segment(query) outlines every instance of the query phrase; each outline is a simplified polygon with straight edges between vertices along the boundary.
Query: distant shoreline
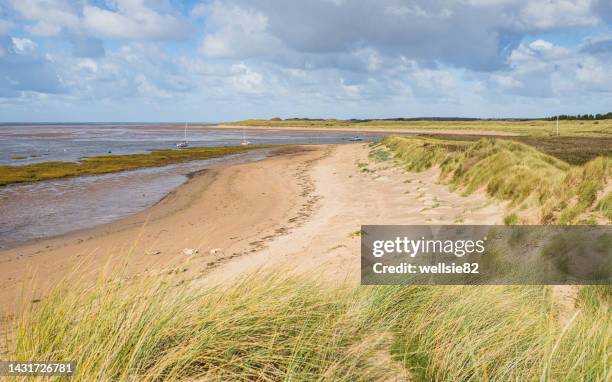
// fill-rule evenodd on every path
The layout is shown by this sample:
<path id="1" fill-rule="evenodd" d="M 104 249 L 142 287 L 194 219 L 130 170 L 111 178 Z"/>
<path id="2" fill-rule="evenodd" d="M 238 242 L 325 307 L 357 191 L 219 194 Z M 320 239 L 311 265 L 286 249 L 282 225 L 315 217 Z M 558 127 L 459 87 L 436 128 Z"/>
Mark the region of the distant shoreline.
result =
<path id="1" fill-rule="evenodd" d="M 192 126 L 195 128 L 201 127 L 236 130 L 240 129 L 255 130 L 271 130 L 310 131 L 330 131 L 345 132 L 349 131 L 359 133 L 388 133 L 411 134 L 458 135 L 471 135 L 494 136 L 519 136 L 519 134 L 499 131 L 477 130 L 441 129 L 422 129 L 400 128 L 372 127 L 311 127 L 289 126 L 274 126 L 230 125 L 218 125 L 214 126 Z"/>

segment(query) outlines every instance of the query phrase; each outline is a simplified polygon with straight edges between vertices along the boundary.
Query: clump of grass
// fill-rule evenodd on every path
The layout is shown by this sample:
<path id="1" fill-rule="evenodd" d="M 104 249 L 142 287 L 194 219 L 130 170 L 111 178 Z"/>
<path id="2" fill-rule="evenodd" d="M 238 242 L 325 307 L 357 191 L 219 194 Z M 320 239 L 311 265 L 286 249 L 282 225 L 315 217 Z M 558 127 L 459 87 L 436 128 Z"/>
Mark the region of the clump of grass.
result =
<path id="1" fill-rule="evenodd" d="M 612 157 L 598 157 L 580 166 L 573 166 L 522 143 L 500 139 L 483 139 L 471 142 L 417 137 L 390 137 L 383 141 L 406 166 L 409 171 L 420 171 L 436 166 L 441 170 L 441 180 L 446 182 L 454 189 L 460 188 L 466 195 L 484 189 L 491 197 L 509 202 L 510 209 L 518 206 L 535 207 L 541 212 L 537 222 L 569 224 L 580 221 L 584 214 L 603 209 L 596 206 L 608 205 L 600 203 L 601 193 L 612 179 Z"/>
<path id="2" fill-rule="evenodd" d="M 516 213 L 512 213 L 504 217 L 504 224 L 507 225 L 516 225 L 518 222 L 518 217 Z"/>
<path id="3" fill-rule="evenodd" d="M 361 237 L 362 233 L 362 230 L 360 229 L 350 233 L 349 236 L 351 238 Z"/>
<path id="4" fill-rule="evenodd" d="M 398 137 L 388 137 L 382 141 L 394 154 L 395 158 L 406 164 L 408 170 L 413 171 L 422 171 L 430 168 L 444 159 L 450 151 L 458 150 L 468 146 L 470 142 L 443 140 L 439 140 L 431 138 L 417 137 L 406 138 Z"/>
<path id="5" fill-rule="evenodd" d="M 597 207 L 600 212 L 604 215 L 611 221 L 612 221 L 612 192 L 609 192 L 602 198 Z"/>
<path id="6" fill-rule="evenodd" d="M 455 381 L 460 380 L 577 380 L 604 381 L 609 378 L 608 353 L 610 342 L 610 288 L 590 287 L 580 295 L 580 310 L 567 325 L 559 323 L 545 286 L 397 286 L 357 287 L 346 284 L 328 286 L 308 277 L 284 276 L 287 272 L 278 271 L 273 275 L 255 275 L 226 287 L 196 288 L 182 284 L 176 287 L 170 278 L 153 278 L 127 282 L 124 278 L 105 278 L 90 288 L 59 285 L 36 305 L 28 305 L 19 315 L 10 341 L 8 357 L 17 360 L 46 359 L 75 360 L 78 364 L 74 381 L 105 380 L 344 380 L 348 381 L 395 380 L 404 373 L 397 363 L 409 369 L 415 380 Z"/>
<path id="7" fill-rule="evenodd" d="M 260 145 L 248 146 L 206 147 L 179 150 L 156 150 L 149 153 L 140 154 L 99 156 L 86 158 L 79 162 L 48 162 L 17 166 L 0 166 L 0 186 L 14 183 L 33 182 L 51 179 L 85 175 L 92 175 L 109 173 L 149 167 L 155 167 L 193 160 L 201 160 L 214 158 L 260 148 L 269 147 Z"/>
<path id="8" fill-rule="evenodd" d="M 60 286 L 38 304 L 21 312 L 10 351 L 10 358 L 21 360 L 74 360 L 77 364 L 76 375 L 70 380 L 79 381 L 106 380 L 137 380 L 141 381 L 209 379 L 216 380 L 366 380 L 385 378 L 388 371 L 373 364 L 371 360 L 381 346 L 380 331 L 386 328 L 369 326 L 361 310 L 361 291 L 345 286 L 324 289 L 317 281 L 298 277 L 292 278 L 267 275 L 244 279 L 229 288 L 190 288 L 185 286 L 173 287 L 170 279 L 157 279 L 129 284 L 119 278 L 103 279 L 93 288 L 77 289 Z"/>
<path id="9" fill-rule="evenodd" d="M 374 160 L 372 161 L 380 162 L 387 161 L 391 159 L 391 154 L 388 150 L 384 149 L 377 149 L 370 151 L 368 155 L 369 159 Z"/>
<path id="10" fill-rule="evenodd" d="M 383 289 L 380 298 L 386 306 L 392 307 L 391 312 L 411 312 L 395 320 L 397 337 L 393 350 L 395 357 L 405 363 L 419 380 L 454 381 L 565 380 L 605 381 L 611 376 L 608 364 L 611 324 L 609 319 L 610 303 L 595 296 L 591 302 L 581 301 L 584 306 L 567 325 L 557 320 L 555 307 L 551 305 L 546 286 L 480 286 L 426 287 L 414 286 L 401 288 Z M 600 290 L 604 287 L 592 287 L 591 291 Z"/>

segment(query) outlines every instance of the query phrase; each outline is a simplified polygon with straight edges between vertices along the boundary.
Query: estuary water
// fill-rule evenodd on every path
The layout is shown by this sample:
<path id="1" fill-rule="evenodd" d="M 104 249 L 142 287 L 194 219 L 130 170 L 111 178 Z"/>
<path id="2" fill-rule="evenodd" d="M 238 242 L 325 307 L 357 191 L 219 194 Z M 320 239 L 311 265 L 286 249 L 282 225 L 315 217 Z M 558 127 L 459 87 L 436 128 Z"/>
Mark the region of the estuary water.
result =
<path id="1" fill-rule="evenodd" d="M 30 240 L 45 238 L 110 222 L 150 207 L 187 180 L 187 174 L 214 166 L 260 160 L 269 157 L 271 150 L 261 149 L 220 158 L 109 174 L 52 180 L 28 184 L 17 184 L 0 187 L 0 249 L 14 246 Z M 156 149 L 174 148 L 174 144 L 183 139 L 183 131 L 180 127 L 164 125 L 102 124 L 7 125 L 0 125 L 0 165 L 23 165 L 32 163 L 54 161 L 77 161 L 82 158 L 99 155 L 116 155 L 146 152 Z M 336 132 L 282 131 L 270 129 L 246 132 L 246 138 L 253 144 L 310 144 L 345 143 L 356 133 L 348 132 Z M 188 129 L 188 139 L 192 147 L 240 145 L 243 131 L 209 128 Z M 381 138 L 375 134 L 359 134 L 366 142 Z"/>

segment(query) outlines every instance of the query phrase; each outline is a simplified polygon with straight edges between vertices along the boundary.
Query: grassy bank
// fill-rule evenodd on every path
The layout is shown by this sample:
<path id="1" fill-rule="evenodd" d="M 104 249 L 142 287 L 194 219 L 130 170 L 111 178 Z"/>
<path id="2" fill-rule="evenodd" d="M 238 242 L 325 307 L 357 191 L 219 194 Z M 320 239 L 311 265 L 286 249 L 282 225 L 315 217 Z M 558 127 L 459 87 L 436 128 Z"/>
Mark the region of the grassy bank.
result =
<path id="1" fill-rule="evenodd" d="M 479 120 L 471 121 L 401 121 L 367 120 L 362 121 L 329 119 L 325 120 L 302 120 L 298 119 L 286 120 L 272 120 L 250 119 L 226 124 L 231 125 L 282 128 L 334 128 L 380 130 L 393 129 L 410 131 L 415 130 L 440 131 L 451 130 L 464 131 L 468 133 L 472 131 L 485 131 L 509 133 L 525 136 L 545 137 L 553 135 L 556 130 L 556 122 L 543 120 L 532 120 L 524 121 L 512 120 L 502 121 L 498 120 L 494 121 Z M 590 121 L 568 120 L 559 122 L 559 130 L 562 136 L 612 137 L 612 120 Z"/>
<path id="2" fill-rule="evenodd" d="M 113 155 L 90 157 L 77 162 L 48 162 L 17 166 L 0 166 L 0 186 L 15 183 L 34 182 L 44 180 L 76 176 L 102 174 L 151 167 L 157 167 L 192 160 L 201 160 L 219 157 L 265 147 L 259 146 L 202 147 L 177 150 L 155 150 L 149 153 L 124 155 Z"/>
<path id="3" fill-rule="evenodd" d="M 579 301 L 581 307 L 567 325 L 558 321 L 546 287 L 481 286 L 477 287 L 380 287 L 326 286 L 309 277 L 281 277 L 279 271 L 272 275 L 259 275 L 225 288 L 207 289 L 176 286 L 172 279 L 152 279 L 129 284 L 120 278 L 102 279 L 94 288 L 77 290 L 60 285 L 34 309 L 28 309 L 20 314 L 7 358 L 20 360 L 37 359 L 76 360 L 78 367 L 74 381 L 139 380 L 329 380 L 339 381 L 404 380 L 409 373 L 411 381 L 433 380 L 444 381 L 572 380 L 605 381 L 610 377 L 609 356 L 611 336 L 609 289 L 607 298 L 593 289 L 585 290 Z"/>
<path id="4" fill-rule="evenodd" d="M 503 139 L 515 141 L 526 144 L 537 150 L 573 165 L 582 165 L 599 156 L 612 156 L 612 138 L 600 137 L 534 137 L 522 136 L 520 137 L 504 137 Z M 467 135 L 430 135 L 422 134 L 423 137 L 457 141 L 470 141 L 474 142 L 480 140 L 483 136 Z"/>
<path id="5" fill-rule="evenodd" d="M 440 179 L 456 190 L 468 194 L 484 189 L 490 197 L 509 202 L 509 214 L 506 221 L 514 223 L 609 223 L 611 215 L 612 156 L 597 157 L 580 166 L 573 166 L 556 158 L 543 153 L 528 145 L 505 139 L 482 139 L 474 142 L 420 137 L 388 137 L 382 143 L 393 152 L 396 159 L 405 165 L 409 171 L 421 171 L 438 165 L 441 170 Z"/>

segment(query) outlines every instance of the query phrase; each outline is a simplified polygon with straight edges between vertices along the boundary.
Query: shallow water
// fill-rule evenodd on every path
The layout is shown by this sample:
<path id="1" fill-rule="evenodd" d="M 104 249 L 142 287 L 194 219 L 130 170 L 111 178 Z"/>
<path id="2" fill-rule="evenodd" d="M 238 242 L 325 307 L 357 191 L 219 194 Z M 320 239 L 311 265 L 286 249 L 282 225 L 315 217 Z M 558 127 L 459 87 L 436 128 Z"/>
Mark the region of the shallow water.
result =
<path id="1" fill-rule="evenodd" d="M 186 181 L 189 173 L 223 163 L 241 163 L 265 159 L 269 154 L 269 150 L 265 149 L 201 161 L 195 161 L 167 166 L 100 175 L 61 179 L 28 184 L 15 184 L 0 188 L 0 248 L 9 247 L 25 241 L 57 235 L 80 229 L 94 227 L 143 210 L 153 205 L 174 189 Z"/>
<path id="2" fill-rule="evenodd" d="M 188 174 L 217 164 L 260 160 L 268 156 L 271 150 L 256 150 L 227 157 L 117 173 L 46 181 L 30 184 L 18 184 L 0 187 L 0 248 L 10 247 L 29 240 L 49 237 L 80 229 L 94 227 L 143 210 L 159 201 L 168 193 L 186 181 Z M 6 125 L 0 125 L 0 165 L 18 165 L 50 161 L 75 161 L 85 157 L 98 155 L 138 153 L 158 149 L 173 148 L 176 142 L 182 140 L 183 130 L 156 125 L 107 125 L 99 124 L 77 125 Z M 294 144 L 345 143 L 356 133 L 348 132 L 317 132 L 283 131 L 270 129 L 247 132 L 246 138 L 254 144 Z M 191 146 L 212 146 L 239 145 L 243 138 L 241 130 L 194 129 L 187 131 Z M 365 141 L 380 139 L 378 134 L 360 134 Z"/>
<path id="3" fill-rule="evenodd" d="M 76 161 L 84 157 L 112 154 L 116 155 L 147 152 L 151 150 L 174 148 L 176 143 L 184 138 L 184 130 L 161 125 L 106 125 L 102 124 L 64 125 L 20 125 L 0 124 L 0 165 L 18 165 L 51 161 Z M 314 144 L 347 142 L 355 133 L 351 132 L 285 131 L 271 129 L 249 131 L 245 133 L 247 139 L 253 144 Z M 243 139 L 242 130 L 205 128 L 188 128 L 188 139 L 192 147 L 223 146 L 238 146 Z M 365 134 L 360 134 L 365 141 L 380 139 L 380 134 Z"/>

